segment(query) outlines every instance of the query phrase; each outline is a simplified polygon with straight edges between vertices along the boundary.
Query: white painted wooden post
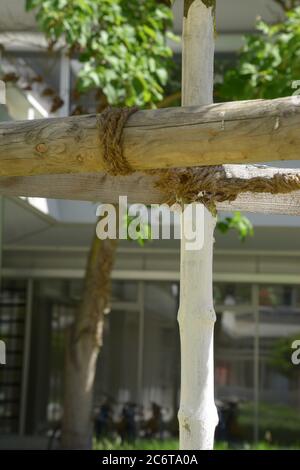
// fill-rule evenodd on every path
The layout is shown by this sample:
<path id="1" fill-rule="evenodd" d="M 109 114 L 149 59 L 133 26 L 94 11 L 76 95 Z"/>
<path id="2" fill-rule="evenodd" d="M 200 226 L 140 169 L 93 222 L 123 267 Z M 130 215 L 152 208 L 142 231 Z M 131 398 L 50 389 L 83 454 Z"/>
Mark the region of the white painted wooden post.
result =
<path id="1" fill-rule="evenodd" d="M 181 351 L 181 391 L 180 408 L 178 416 L 180 431 L 180 450 L 213 449 L 214 433 L 218 418 L 214 398 L 213 330 L 216 317 L 214 311 L 212 285 L 213 237 L 216 220 L 205 207 L 203 220 L 197 221 L 198 225 L 197 230 L 203 230 L 204 223 L 204 244 L 202 248 L 196 251 L 186 249 L 188 240 L 184 237 L 185 225 L 191 221 L 182 219 L 181 263 L 180 286 L 180 304 L 178 318 L 180 331 Z M 200 0 L 185 0 L 183 26 L 183 61 L 182 106 L 210 104 L 213 100 L 214 23 L 212 7 L 208 7 Z"/>

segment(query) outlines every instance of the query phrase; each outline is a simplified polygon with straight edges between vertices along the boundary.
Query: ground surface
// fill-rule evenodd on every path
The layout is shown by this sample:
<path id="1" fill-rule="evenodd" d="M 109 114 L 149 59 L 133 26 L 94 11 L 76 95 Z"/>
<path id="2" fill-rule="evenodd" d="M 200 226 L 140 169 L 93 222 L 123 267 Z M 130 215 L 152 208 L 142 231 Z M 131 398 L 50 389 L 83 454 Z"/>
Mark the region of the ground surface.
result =
<path id="1" fill-rule="evenodd" d="M 113 442 L 108 440 L 103 440 L 96 443 L 94 448 L 97 450 L 178 450 L 178 442 L 176 439 L 170 440 L 145 440 L 142 439 L 135 441 L 135 443 L 126 443 L 122 444 L 117 442 Z M 274 445 L 270 445 L 264 442 L 261 442 L 256 445 L 251 444 L 246 442 L 237 444 L 233 446 L 225 442 L 218 442 L 215 447 L 216 450 L 228 450 L 233 449 L 250 450 L 279 450 L 283 448 L 293 450 L 300 450 L 300 444 L 292 446 L 282 447 Z"/>

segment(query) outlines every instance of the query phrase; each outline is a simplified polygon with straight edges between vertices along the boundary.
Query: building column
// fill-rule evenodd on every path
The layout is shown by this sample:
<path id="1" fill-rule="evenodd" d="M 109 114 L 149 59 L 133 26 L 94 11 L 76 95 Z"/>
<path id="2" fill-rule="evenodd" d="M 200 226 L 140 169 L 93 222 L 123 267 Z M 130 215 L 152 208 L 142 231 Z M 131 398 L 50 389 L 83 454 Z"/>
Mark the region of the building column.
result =
<path id="1" fill-rule="evenodd" d="M 255 283 L 252 287 L 252 304 L 254 319 L 254 367 L 253 371 L 254 395 L 254 424 L 253 431 L 254 443 L 257 443 L 259 439 L 259 345 L 259 286 Z"/>
<path id="2" fill-rule="evenodd" d="M 19 433 L 20 435 L 24 435 L 26 430 L 27 398 L 28 396 L 29 374 L 30 358 L 31 340 L 32 318 L 33 292 L 33 280 L 29 279 L 27 282 L 26 303 L 25 316 L 25 328 L 23 348 L 22 374 L 21 391 L 20 410 Z"/>
<path id="3" fill-rule="evenodd" d="M 139 309 L 138 332 L 138 347 L 137 356 L 138 360 L 137 365 L 137 401 L 139 405 L 142 405 L 143 393 L 143 377 L 144 355 L 144 335 L 145 317 L 144 286 L 144 282 L 140 281 L 138 284 L 138 301 Z"/>

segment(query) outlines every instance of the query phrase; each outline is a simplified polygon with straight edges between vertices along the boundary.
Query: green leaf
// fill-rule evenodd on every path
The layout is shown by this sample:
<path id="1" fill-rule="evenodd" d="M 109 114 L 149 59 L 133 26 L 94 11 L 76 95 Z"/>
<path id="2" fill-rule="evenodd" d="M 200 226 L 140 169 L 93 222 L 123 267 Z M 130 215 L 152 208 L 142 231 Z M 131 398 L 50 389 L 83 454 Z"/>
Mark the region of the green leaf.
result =
<path id="1" fill-rule="evenodd" d="M 166 83 L 168 76 L 167 70 L 163 68 L 160 68 L 156 69 L 156 74 L 158 77 L 161 83 L 164 84 Z"/>
<path id="2" fill-rule="evenodd" d="M 38 0 L 26 0 L 25 7 L 26 11 L 28 11 L 34 9 L 37 5 L 39 3 Z"/>
<path id="3" fill-rule="evenodd" d="M 253 236 L 254 232 L 253 227 L 251 223 L 248 218 L 243 215 L 239 212 L 235 212 L 233 217 L 227 217 L 217 222 L 217 228 L 220 232 L 224 234 L 232 230 L 236 230 L 238 234 L 241 241 L 245 241 L 248 236 Z"/>

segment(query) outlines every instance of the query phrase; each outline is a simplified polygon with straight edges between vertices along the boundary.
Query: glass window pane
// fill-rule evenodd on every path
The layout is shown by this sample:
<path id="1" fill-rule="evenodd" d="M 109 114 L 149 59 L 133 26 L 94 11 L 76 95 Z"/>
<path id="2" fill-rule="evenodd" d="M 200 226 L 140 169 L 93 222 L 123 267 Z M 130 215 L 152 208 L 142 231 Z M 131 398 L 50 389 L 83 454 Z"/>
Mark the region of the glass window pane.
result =
<path id="1" fill-rule="evenodd" d="M 249 304 L 251 301 L 251 285 L 247 284 L 227 283 L 214 283 L 214 301 L 215 305 L 230 305 Z"/>
<path id="2" fill-rule="evenodd" d="M 259 300 L 261 306 L 272 307 L 292 307 L 294 296 L 293 294 L 294 290 L 293 286 L 283 285 L 262 285 L 259 289 Z"/>
<path id="3" fill-rule="evenodd" d="M 299 287 L 279 285 L 261 285 L 259 291 L 259 300 L 260 304 L 259 315 L 259 357 L 260 365 L 259 420 L 259 439 L 265 439 L 285 445 L 291 446 L 296 444 L 299 440 L 300 426 L 300 402 L 299 398 L 300 366 L 292 363 L 292 344 L 295 339 L 300 339 L 300 322 Z"/>
<path id="4" fill-rule="evenodd" d="M 217 284 L 214 289 L 218 291 L 220 306 L 216 305 L 217 321 L 215 327 L 215 393 L 219 416 L 219 424 L 216 431 L 216 439 L 223 441 L 235 442 L 241 445 L 243 441 L 252 441 L 253 433 L 253 423 L 254 415 L 253 411 L 254 387 L 254 319 L 251 295 L 251 285 Z M 242 307 L 242 311 L 238 310 Z"/>
<path id="5" fill-rule="evenodd" d="M 23 351 L 25 328 L 26 290 L 26 283 L 23 281 L 3 280 L 0 295 L 0 339 L 5 342 L 6 350 L 6 364 L 0 367 L 0 433 L 14 433 L 18 432 L 19 419 L 20 415 L 20 404 L 22 381 Z"/>

